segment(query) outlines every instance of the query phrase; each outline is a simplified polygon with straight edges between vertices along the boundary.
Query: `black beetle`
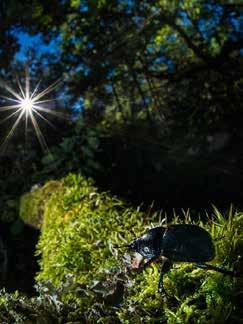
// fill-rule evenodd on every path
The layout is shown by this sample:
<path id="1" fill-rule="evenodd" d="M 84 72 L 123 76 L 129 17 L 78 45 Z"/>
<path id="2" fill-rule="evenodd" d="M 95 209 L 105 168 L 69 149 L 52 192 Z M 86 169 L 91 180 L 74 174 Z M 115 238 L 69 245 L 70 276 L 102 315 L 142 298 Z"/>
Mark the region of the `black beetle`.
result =
<path id="1" fill-rule="evenodd" d="M 205 230 L 199 226 L 190 224 L 177 224 L 164 227 L 161 226 L 153 228 L 147 231 L 143 236 L 136 239 L 126 246 L 131 250 L 138 253 L 148 260 L 141 266 L 139 266 L 139 270 L 143 270 L 153 262 L 162 257 L 163 257 L 159 281 L 158 290 L 161 294 L 165 292 L 163 286 L 163 277 L 164 273 L 168 272 L 172 266 L 173 262 L 191 262 L 196 264 L 196 266 L 207 270 L 214 270 L 226 274 L 234 276 L 234 272 L 223 268 L 204 263 L 204 262 L 212 260 L 215 256 L 215 249 L 210 234 Z"/>

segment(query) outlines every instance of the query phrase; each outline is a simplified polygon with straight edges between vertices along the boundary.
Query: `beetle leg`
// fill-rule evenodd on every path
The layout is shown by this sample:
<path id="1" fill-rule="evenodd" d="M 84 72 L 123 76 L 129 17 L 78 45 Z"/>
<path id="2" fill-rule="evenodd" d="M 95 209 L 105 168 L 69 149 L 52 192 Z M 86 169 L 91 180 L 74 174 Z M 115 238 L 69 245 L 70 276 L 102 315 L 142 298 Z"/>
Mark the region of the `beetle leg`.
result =
<path id="1" fill-rule="evenodd" d="M 163 265 L 161 268 L 158 287 L 158 292 L 162 295 L 167 295 L 167 294 L 164 288 L 163 283 L 163 278 L 164 274 L 163 269 Z"/>
<path id="2" fill-rule="evenodd" d="M 226 269 L 222 267 L 214 266 L 209 264 L 203 263 L 196 263 L 196 266 L 202 269 L 208 270 L 212 270 L 225 274 L 232 276 L 235 276 L 235 273 L 232 271 Z"/>
<path id="3" fill-rule="evenodd" d="M 166 295 L 166 292 L 163 285 L 163 278 L 164 274 L 168 272 L 171 268 L 172 266 L 172 262 L 168 259 L 164 257 L 163 260 L 161 267 L 159 281 L 158 288 L 158 292 L 162 295 Z"/>

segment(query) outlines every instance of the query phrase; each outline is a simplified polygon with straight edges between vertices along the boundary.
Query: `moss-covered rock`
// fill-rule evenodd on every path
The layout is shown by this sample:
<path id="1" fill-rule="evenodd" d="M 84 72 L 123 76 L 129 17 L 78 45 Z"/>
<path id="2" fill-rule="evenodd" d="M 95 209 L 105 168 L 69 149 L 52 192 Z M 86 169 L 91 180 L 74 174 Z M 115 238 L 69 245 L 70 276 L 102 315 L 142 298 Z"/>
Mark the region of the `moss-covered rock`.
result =
<path id="1" fill-rule="evenodd" d="M 131 208 L 123 202 L 107 193 L 100 193 L 91 180 L 71 174 L 56 184 L 53 190 L 46 190 L 52 186 L 39 188 L 38 198 L 33 199 L 35 192 L 25 196 L 25 214 L 30 215 L 31 219 L 37 220 L 35 224 L 42 225 L 37 252 L 41 257 L 40 262 L 41 269 L 37 277 L 38 282 L 49 281 L 59 289 L 60 300 L 64 303 L 75 306 L 75 311 L 69 314 L 68 320 L 92 323 L 160 323 L 164 322 L 173 323 L 222 323 L 232 320 L 236 323 L 239 318 L 237 302 L 233 299 L 235 295 L 239 296 L 242 290 L 239 288 L 238 281 L 219 273 L 201 270 L 190 264 L 180 263 L 165 276 L 164 284 L 168 294 L 167 299 L 163 299 L 157 292 L 157 287 L 159 276 L 159 265 L 155 264 L 141 274 L 126 273 L 123 258 L 126 251 L 114 248 L 115 243 L 120 245 L 133 239 L 135 233 L 138 237 L 148 228 L 159 223 L 159 214 L 144 213 L 137 209 Z M 215 208 L 215 215 L 210 215 L 208 223 L 198 223 L 210 232 L 215 241 L 217 253 L 214 264 L 223 264 L 228 268 L 233 267 L 238 255 L 242 254 L 243 242 L 242 228 L 243 224 L 243 214 L 231 210 L 225 218 Z M 178 216 L 172 222 L 192 222 L 188 214 L 182 221 Z M 30 196 L 32 203 L 26 201 Z M 42 198 L 41 189 L 45 192 Z M 28 208 L 33 211 L 28 213 Z"/>

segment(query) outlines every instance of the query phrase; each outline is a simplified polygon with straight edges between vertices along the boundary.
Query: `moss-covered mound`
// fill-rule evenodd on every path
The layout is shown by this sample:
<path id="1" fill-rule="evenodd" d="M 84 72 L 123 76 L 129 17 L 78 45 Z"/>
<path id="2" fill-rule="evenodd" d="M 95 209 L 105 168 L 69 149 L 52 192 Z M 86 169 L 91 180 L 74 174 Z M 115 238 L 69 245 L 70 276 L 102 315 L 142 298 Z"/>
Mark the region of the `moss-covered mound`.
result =
<path id="1" fill-rule="evenodd" d="M 125 203 L 106 193 L 100 193 L 90 180 L 71 174 L 57 184 L 54 190 L 50 185 L 50 192 L 43 195 L 43 202 L 35 198 L 44 188 L 48 188 L 48 184 L 37 192 L 32 192 L 22 200 L 22 219 L 28 214 L 28 220 L 34 220 L 33 226 L 39 223 L 43 219 L 40 239 L 37 250 L 41 258 L 40 264 L 41 270 L 37 277 L 38 282 L 48 281 L 57 288 L 56 299 L 73 307 L 73 311 L 69 313 L 67 320 L 79 323 L 165 323 L 221 323 L 232 321 L 236 324 L 240 317 L 239 311 L 240 307 L 239 301 L 242 296 L 241 279 L 234 279 L 219 273 L 201 270 L 190 264 L 177 264 L 165 277 L 164 284 L 169 296 L 164 300 L 157 292 L 157 287 L 159 276 L 159 265 L 153 265 L 143 273 L 127 273 L 124 263 L 129 261 L 129 256 L 125 254 L 126 251 L 114 248 L 114 244 L 123 244 L 130 241 L 134 238 L 134 232 L 138 237 L 148 228 L 158 224 L 161 218 L 160 214 L 143 213 L 138 209 L 129 208 Z M 215 264 L 224 264 L 225 268 L 240 267 L 237 257 L 242 254 L 243 242 L 242 226 L 243 222 L 243 214 L 231 210 L 225 219 L 215 208 L 215 215 L 209 215 L 209 220 L 207 224 L 199 223 L 212 234 L 217 250 L 217 256 L 214 261 Z M 173 222 L 191 222 L 189 215 L 174 218 Z"/>
<path id="2" fill-rule="evenodd" d="M 40 187 L 38 185 L 29 193 L 27 193 L 21 197 L 20 202 L 20 217 L 25 223 L 38 229 L 41 227 L 45 210 L 45 206 L 47 202 L 50 198 L 52 194 L 61 189 L 62 183 L 58 181 L 48 181 L 44 186 Z"/>

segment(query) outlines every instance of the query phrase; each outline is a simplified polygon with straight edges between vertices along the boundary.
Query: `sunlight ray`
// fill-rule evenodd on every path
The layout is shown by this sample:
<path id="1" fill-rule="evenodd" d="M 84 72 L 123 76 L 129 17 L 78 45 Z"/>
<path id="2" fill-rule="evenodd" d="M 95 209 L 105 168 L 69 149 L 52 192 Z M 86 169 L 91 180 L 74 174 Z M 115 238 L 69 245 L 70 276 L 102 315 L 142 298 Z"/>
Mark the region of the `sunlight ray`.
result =
<path id="1" fill-rule="evenodd" d="M 4 149 L 3 150 L 5 149 L 8 142 L 11 138 L 13 136 L 14 132 L 21 120 L 25 112 L 26 111 L 22 110 L 19 115 L 17 119 L 10 130 L 0 147 Z"/>
<path id="2" fill-rule="evenodd" d="M 29 99 L 30 95 L 30 82 L 28 69 L 26 69 L 26 73 L 25 84 L 25 95 L 22 97 L 27 98 Z"/>
<path id="3" fill-rule="evenodd" d="M 34 109 L 33 110 L 34 114 L 35 113 L 41 118 L 50 126 L 54 129 L 56 130 L 56 127 L 52 124 L 54 123 L 52 123 L 46 118 L 39 113 L 38 110 Z"/>
<path id="4" fill-rule="evenodd" d="M 39 106 L 34 106 L 36 105 L 32 106 L 37 109 L 39 110 L 37 111 L 42 111 L 48 113 L 46 114 L 50 114 L 64 119 L 67 119 L 67 115 L 63 113 L 54 111 L 48 108 L 41 107 Z"/>
<path id="5" fill-rule="evenodd" d="M 4 111 L 16 109 L 21 107 L 21 105 L 20 104 L 16 105 L 6 106 L 0 107 L 0 111 Z"/>
<path id="6" fill-rule="evenodd" d="M 30 115 L 30 118 L 32 122 L 34 128 L 36 132 L 37 137 L 41 146 L 44 151 L 45 151 L 45 150 L 49 152 L 49 149 L 44 137 L 37 122 L 36 121 L 35 116 L 34 118 L 33 113 L 31 110 L 29 117 Z"/>
<path id="7" fill-rule="evenodd" d="M 18 76 L 16 74 L 16 80 L 20 91 L 22 95 L 22 97 L 25 97 L 25 94 L 22 86 L 21 85 L 20 81 Z"/>
<path id="8" fill-rule="evenodd" d="M 11 101 L 16 102 L 20 103 L 19 102 L 19 100 L 6 96 L 0 96 L 0 98 Z"/>
<path id="9" fill-rule="evenodd" d="M 0 81 L 0 86 L 4 88 L 16 98 L 16 99 L 21 100 L 22 98 L 18 93 L 14 91 L 11 87 L 1 80 Z"/>
<path id="10" fill-rule="evenodd" d="M 57 98 L 55 99 L 50 99 L 38 101 L 35 101 L 35 104 L 39 104 L 48 102 L 52 102 L 57 100 Z"/>
<path id="11" fill-rule="evenodd" d="M 19 109 L 8 116 L 2 120 L 1 119 L 0 124 L 4 123 L 5 121 L 9 119 L 13 116 L 19 113 L 20 110 L 21 112 L 22 108 L 19 108 Z"/>
<path id="12" fill-rule="evenodd" d="M 35 96 L 35 101 L 39 100 L 41 98 L 54 90 L 60 82 L 60 79 L 58 79 L 58 80 L 54 82 L 49 86 L 41 92 Z"/>
<path id="13" fill-rule="evenodd" d="M 30 97 L 30 99 L 33 99 L 35 97 L 35 93 L 36 94 L 41 83 L 41 80 L 39 80 L 33 92 Z"/>

